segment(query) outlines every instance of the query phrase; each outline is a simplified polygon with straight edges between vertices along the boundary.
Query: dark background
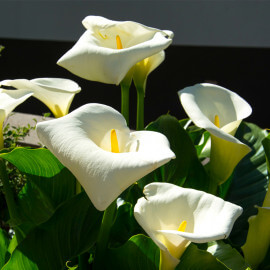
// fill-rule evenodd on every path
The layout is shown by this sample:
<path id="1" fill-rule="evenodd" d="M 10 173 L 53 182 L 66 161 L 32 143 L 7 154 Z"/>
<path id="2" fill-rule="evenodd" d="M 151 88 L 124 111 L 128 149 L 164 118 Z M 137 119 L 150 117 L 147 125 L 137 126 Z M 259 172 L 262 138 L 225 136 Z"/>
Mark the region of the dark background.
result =
<path id="1" fill-rule="evenodd" d="M 246 120 L 255 123 L 263 128 L 270 128 L 269 109 L 269 77 L 270 49 L 258 48 L 208 47 L 175 46 L 170 46 L 166 51 L 166 59 L 148 78 L 145 101 L 145 124 L 149 123 L 162 114 L 170 113 L 180 119 L 186 117 L 178 98 L 177 91 L 185 87 L 204 82 L 214 82 L 239 94 L 253 107 L 253 114 Z M 0 44 L 5 47 L 0 58 L 0 80 L 9 79 L 30 79 L 42 77 L 55 77 L 72 79 L 81 85 L 82 91 L 76 95 L 69 111 L 71 111 L 86 103 L 98 102 L 109 105 L 120 111 L 121 102 L 120 91 L 120 86 L 104 84 L 85 80 L 72 74 L 56 64 L 57 60 L 68 50 L 73 46 L 73 42 L 44 41 L 28 40 L 0 39 Z M 35 98 L 31 98 L 17 107 L 15 111 L 36 114 L 42 114 L 50 110 Z M 130 101 L 131 101 L 130 122 L 131 128 L 135 128 L 136 102 L 136 90 L 132 86 Z"/>

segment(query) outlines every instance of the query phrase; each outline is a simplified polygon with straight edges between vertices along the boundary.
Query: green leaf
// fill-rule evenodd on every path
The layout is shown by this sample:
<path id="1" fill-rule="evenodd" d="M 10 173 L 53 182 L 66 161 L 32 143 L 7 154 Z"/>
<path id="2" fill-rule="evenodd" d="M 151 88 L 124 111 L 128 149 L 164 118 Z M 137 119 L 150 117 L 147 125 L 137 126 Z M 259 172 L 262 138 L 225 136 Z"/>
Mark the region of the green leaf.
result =
<path id="1" fill-rule="evenodd" d="M 237 250 L 233 248 L 228 244 L 226 244 L 222 241 L 216 241 L 218 242 L 213 242 L 209 243 L 209 246 L 207 250 L 209 252 L 217 258 L 228 267 L 231 269 L 240 270 L 244 270 L 248 268 L 249 266 L 248 264 Z"/>
<path id="2" fill-rule="evenodd" d="M 35 228 L 16 248 L 13 252 L 9 261 L 3 269 L 4 270 L 20 270 L 24 269 L 53 270 L 58 270 L 63 268 L 66 262 L 90 249 L 95 243 L 97 238 L 98 232 L 102 217 L 102 212 L 96 210 L 85 193 L 84 191 L 61 205 L 55 212 L 53 216 L 46 222 Z M 30 263 L 33 268 L 28 267 Z"/>
<path id="3" fill-rule="evenodd" d="M 156 131 L 164 134 L 169 140 L 171 149 L 176 154 L 176 159 L 172 160 L 168 163 L 146 176 L 137 183 L 142 187 L 147 184 L 155 181 L 160 182 L 167 182 L 182 186 L 203 190 L 207 190 L 209 185 L 208 177 L 202 165 L 197 156 L 197 151 L 187 131 L 186 131 L 175 117 L 168 115 L 163 115 L 147 126 L 146 130 Z"/>
<path id="4" fill-rule="evenodd" d="M 1 153 L 0 158 L 7 160 L 18 168 L 21 172 L 26 173 L 30 175 L 42 176 L 47 178 L 52 177 L 58 174 L 64 167 L 49 150 L 40 148 L 41 149 L 32 149 L 17 147 L 13 151 L 6 153 Z"/>
<path id="5" fill-rule="evenodd" d="M 132 237 L 123 245 L 121 247 L 114 249 L 109 249 L 108 254 L 107 265 L 107 269 L 115 269 L 138 270 L 155 270 L 159 268 L 160 252 L 159 248 L 156 245 L 150 238 L 144 235 L 140 234 Z M 203 265 L 203 270 L 228 270 L 228 268 L 211 254 L 208 252 L 200 249 L 194 244 L 190 244 L 182 256 L 176 270 L 201 270 Z"/>
<path id="6" fill-rule="evenodd" d="M 199 270 L 203 269 L 204 270 L 224 270 L 229 269 L 215 257 L 210 253 L 204 250 L 199 249 L 196 245 L 191 243 L 186 250 L 182 256 L 180 260 L 180 262 L 177 266 L 175 270 Z"/>
<path id="7" fill-rule="evenodd" d="M 262 142 L 265 152 L 267 165 L 268 173 L 269 175 L 270 171 L 270 133 Z"/>
<path id="8" fill-rule="evenodd" d="M 266 255 L 262 263 L 259 265 L 258 270 L 270 270 L 270 247 L 269 247 Z"/>
<path id="9" fill-rule="evenodd" d="M 117 247 L 124 244 L 130 238 L 134 235 L 144 232 L 137 222 L 134 217 L 134 208 L 132 204 L 128 203 L 125 203 L 119 207 L 117 211 L 117 215 L 114 223 L 111 230 L 110 237 L 110 246 L 113 247 Z"/>
<path id="10" fill-rule="evenodd" d="M 136 235 L 130 238 L 125 244 L 118 248 L 113 249 L 109 249 L 107 259 L 106 258 L 107 265 L 106 269 L 115 269 L 138 270 L 154 270 L 158 269 L 160 252 L 158 247 L 155 244 L 149 237 L 139 234 L 141 235 Z"/>
<path id="11" fill-rule="evenodd" d="M 70 198 L 75 194 L 75 186 L 76 180 L 69 170 L 64 167 L 54 156 L 48 149 L 35 149 L 17 148 L 10 152 L 0 154 L 0 157 L 7 160 L 19 169 L 23 173 L 27 176 L 27 182 L 23 189 L 20 192 L 17 199 L 17 207 L 20 214 L 19 218 L 10 221 L 13 226 L 20 226 L 19 230 L 25 235 L 28 232 L 34 227 L 44 222 L 50 218 L 58 206 Z"/>
<path id="12" fill-rule="evenodd" d="M 241 247 L 244 243 L 247 235 L 248 227 L 248 218 L 258 212 L 254 207 L 254 205 L 261 206 L 265 196 L 268 182 L 267 175 L 267 168 L 264 150 L 262 144 L 262 142 L 267 135 L 266 131 L 251 123 L 242 122 L 238 129 L 236 136 L 239 140 L 248 145 L 253 149 L 237 166 L 232 177 L 231 184 L 227 195 L 225 199 L 243 207 L 243 213 L 236 221 L 233 229 L 230 235 L 230 239 L 237 245 Z"/>
<path id="13" fill-rule="evenodd" d="M 10 255 L 10 253 L 8 251 L 9 242 L 8 236 L 6 232 L 0 228 L 0 269 L 2 268 L 7 261 Z"/>

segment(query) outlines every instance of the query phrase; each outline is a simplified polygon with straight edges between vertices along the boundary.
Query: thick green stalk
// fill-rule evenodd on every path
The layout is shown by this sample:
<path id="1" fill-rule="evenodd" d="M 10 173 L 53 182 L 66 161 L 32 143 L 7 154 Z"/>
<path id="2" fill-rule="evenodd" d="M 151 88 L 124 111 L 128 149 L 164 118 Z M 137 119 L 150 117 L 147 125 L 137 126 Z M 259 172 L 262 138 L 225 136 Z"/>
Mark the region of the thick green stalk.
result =
<path id="1" fill-rule="evenodd" d="M 81 185 L 77 179 L 76 181 L 76 194 L 79 194 L 82 190 Z"/>
<path id="2" fill-rule="evenodd" d="M 12 190 L 9 183 L 9 180 L 6 169 L 5 162 L 4 160 L 0 158 L 0 176 L 3 186 L 4 193 L 8 209 L 10 218 L 14 221 L 17 220 L 19 216 L 17 212 L 17 207 L 14 198 Z M 19 243 L 22 238 L 22 235 L 18 230 L 14 228 L 15 234 Z"/>
<path id="3" fill-rule="evenodd" d="M 78 270 L 87 270 L 89 269 L 89 265 L 88 261 L 90 254 L 87 252 L 84 253 L 78 257 Z"/>
<path id="4" fill-rule="evenodd" d="M 10 187 L 9 182 L 8 176 L 6 171 L 6 167 L 3 159 L 0 159 L 0 175 L 3 185 L 3 186 L 5 197 L 9 212 L 11 219 L 16 218 L 17 214 L 16 209 L 16 204 L 13 195 L 13 193 Z"/>
<path id="5" fill-rule="evenodd" d="M 124 117 L 126 120 L 128 127 L 129 125 L 129 91 L 130 87 L 127 85 L 123 83 L 121 83 L 121 112 Z"/>
<path id="6" fill-rule="evenodd" d="M 128 127 L 129 125 L 129 95 L 130 89 L 129 91 L 132 82 L 133 74 L 133 68 L 131 68 L 123 79 L 120 84 L 121 88 L 121 111 L 122 115 L 125 117 Z"/>
<path id="7" fill-rule="evenodd" d="M 176 266 L 174 261 L 170 260 L 168 256 L 164 251 L 160 250 L 160 255 L 159 270 L 174 270 Z"/>
<path id="8" fill-rule="evenodd" d="M 115 218 L 116 210 L 116 199 L 104 212 L 102 221 L 97 241 L 96 255 L 95 256 L 93 268 L 95 270 L 105 269 L 104 264 L 104 258 L 106 258 L 106 253 L 108 246 L 109 239 L 111 228 L 113 224 Z"/>
<path id="9" fill-rule="evenodd" d="M 210 183 L 208 193 L 209 193 L 216 196 L 218 192 L 218 187 L 219 187 L 217 183 L 213 177 L 210 177 Z"/>
<path id="10" fill-rule="evenodd" d="M 89 260 L 89 253 L 87 252 L 84 253 L 78 256 L 78 268 L 81 270 L 87 270 L 89 267 L 88 258 Z M 76 194 L 77 194 L 81 193 L 82 189 L 81 185 L 77 179 L 76 181 L 76 185 L 75 190 Z"/>
<path id="11" fill-rule="evenodd" d="M 4 148 L 4 144 L 3 131 L 3 123 L 1 123 L 0 126 L 0 150 Z"/>
<path id="12" fill-rule="evenodd" d="M 137 111 L 136 126 L 136 130 L 143 130 L 144 128 L 144 101 L 145 91 L 143 87 L 136 87 L 137 91 Z"/>

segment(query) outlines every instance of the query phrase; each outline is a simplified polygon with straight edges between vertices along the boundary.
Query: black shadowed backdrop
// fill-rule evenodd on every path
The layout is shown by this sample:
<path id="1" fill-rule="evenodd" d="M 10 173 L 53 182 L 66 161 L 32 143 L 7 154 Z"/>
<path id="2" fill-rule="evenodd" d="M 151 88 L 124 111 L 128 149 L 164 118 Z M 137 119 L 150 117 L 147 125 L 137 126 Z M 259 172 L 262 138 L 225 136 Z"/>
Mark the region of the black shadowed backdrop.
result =
<path id="1" fill-rule="evenodd" d="M 145 102 L 145 125 L 154 120 L 162 114 L 170 113 L 180 119 L 186 117 L 178 98 L 177 91 L 185 87 L 204 82 L 212 82 L 236 92 L 246 100 L 253 107 L 253 114 L 246 120 L 255 123 L 263 128 L 270 128 L 270 120 L 268 116 L 269 103 L 270 53 L 270 49 L 259 48 L 207 47 L 175 46 L 170 46 L 166 51 L 165 61 L 149 75 L 147 84 Z M 68 50 L 73 46 L 74 42 L 45 41 L 6 39 L 0 39 L 0 44 L 6 48 L 1 52 L 0 63 L 0 80 L 9 79 L 32 79 L 42 77 L 55 77 L 72 79 L 81 86 L 82 91 L 76 95 L 69 111 L 71 111 L 87 103 L 97 102 L 109 105 L 120 111 L 120 86 L 112 85 L 89 81 L 76 76 L 56 64 L 57 60 Z M 36 114 L 50 112 L 44 104 L 33 98 L 31 98 L 17 107 L 15 111 Z M 135 129 L 136 101 L 136 91 L 132 86 L 130 99 L 131 103 L 130 119 L 130 127 Z"/>

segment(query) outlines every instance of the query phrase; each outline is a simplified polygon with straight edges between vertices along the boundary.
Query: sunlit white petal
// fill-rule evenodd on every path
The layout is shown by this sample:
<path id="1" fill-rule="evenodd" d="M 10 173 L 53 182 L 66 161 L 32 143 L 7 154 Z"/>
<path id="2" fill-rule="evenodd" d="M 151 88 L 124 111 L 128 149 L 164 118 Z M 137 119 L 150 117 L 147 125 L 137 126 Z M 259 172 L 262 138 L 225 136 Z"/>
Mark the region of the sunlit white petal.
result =
<path id="1" fill-rule="evenodd" d="M 160 52 L 141 61 L 134 66 L 133 77 L 134 83 L 137 88 L 139 87 L 143 87 L 144 91 L 146 87 L 146 83 L 148 75 L 155 69 L 164 61 L 165 57 L 165 53 L 164 51 L 160 51 Z"/>
<path id="2" fill-rule="evenodd" d="M 205 84 L 197 84 L 191 87 L 188 87 L 178 92 L 182 105 L 189 117 L 196 125 L 209 131 L 211 135 L 211 162 L 210 160 L 211 172 L 214 178 L 216 178 L 218 183 L 220 184 L 228 178 L 237 164 L 251 149 L 234 137 L 236 131 L 242 120 L 250 115 L 252 111 L 251 107 L 245 100 L 235 93 L 225 88 L 216 85 L 204 83 Z M 218 115 L 220 126 L 215 125 L 215 118 Z"/>
<path id="3" fill-rule="evenodd" d="M 190 242 L 201 243 L 227 238 L 231 231 L 235 220 L 239 217 L 242 212 L 242 208 L 219 198 L 204 192 L 196 190 L 183 188 L 167 183 L 151 183 L 144 188 L 145 198 L 140 198 L 135 206 L 134 211 L 135 218 L 146 232 L 159 247 L 163 251 L 167 254 L 167 259 L 171 256 L 178 260 Z M 185 231 L 178 231 L 178 227 L 184 219 L 187 223 Z M 171 263 L 174 263 L 172 258 Z"/>
<path id="4" fill-rule="evenodd" d="M 134 132 L 130 132 L 122 115 L 111 107 L 99 104 L 87 104 L 74 111 L 66 116 L 55 120 L 39 123 L 37 126 L 37 133 L 42 143 L 76 176 L 97 209 L 104 210 L 130 185 L 158 167 L 166 163 L 175 156 L 169 147 L 169 143 L 166 137 L 159 133 L 146 131 Z M 112 153 L 111 149 L 110 130 L 116 129 L 120 153 Z"/>
<path id="5" fill-rule="evenodd" d="M 38 78 L 31 80 L 22 79 L 12 80 L 6 80 L 2 82 L 1 81 L 2 85 L 6 85 L 11 86 L 18 89 L 25 89 L 33 91 L 33 96 L 35 97 L 45 104 L 51 110 L 55 117 L 60 117 L 67 114 L 75 94 L 81 91 L 81 89 L 78 84 L 73 81 L 68 79 L 56 78 Z"/>
<path id="6" fill-rule="evenodd" d="M 1 129 L 0 136 L 0 148 L 4 147 L 3 146 L 3 138 L 2 129 L 4 121 L 8 114 L 12 112 L 18 105 L 22 103 L 34 93 L 28 90 L 9 90 L 1 89 L 0 87 L 0 131 Z"/>
<path id="7" fill-rule="evenodd" d="M 114 21 L 98 16 L 88 16 L 83 20 L 83 24 L 87 29 L 75 45 L 64 55 L 58 60 L 58 64 L 76 75 L 89 80 L 112 84 L 119 84 L 131 68 L 137 63 L 165 49 L 171 44 L 173 34 L 169 31 L 162 31 L 158 29 L 148 27 L 138 23 L 130 21 Z M 120 37 L 123 48 L 117 49 L 116 35 Z"/>

